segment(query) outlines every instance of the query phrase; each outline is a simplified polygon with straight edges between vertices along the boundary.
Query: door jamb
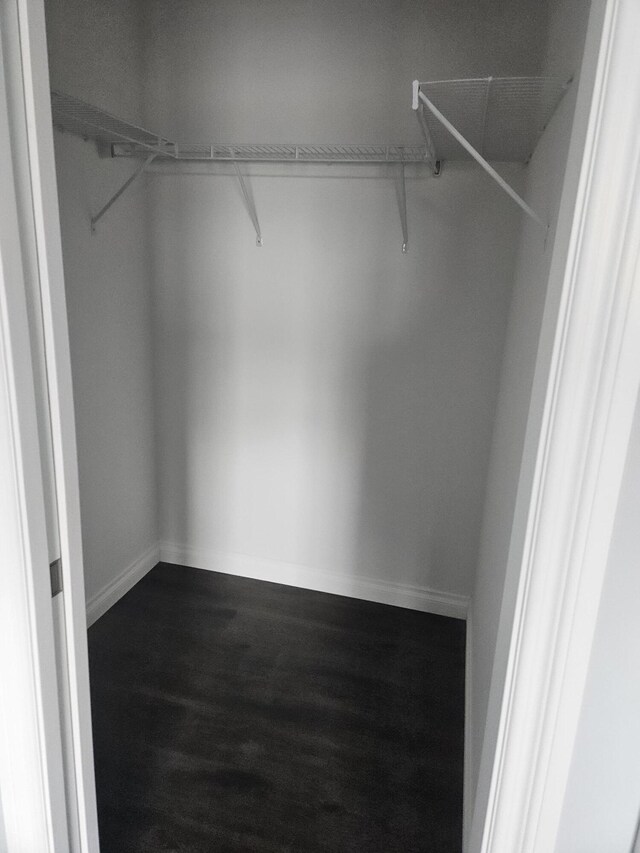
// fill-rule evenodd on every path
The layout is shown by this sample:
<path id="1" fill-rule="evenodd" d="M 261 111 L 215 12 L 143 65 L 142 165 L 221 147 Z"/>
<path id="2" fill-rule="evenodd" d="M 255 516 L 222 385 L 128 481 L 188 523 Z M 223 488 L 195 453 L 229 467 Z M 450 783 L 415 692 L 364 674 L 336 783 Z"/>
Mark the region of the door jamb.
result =
<path id="1" fill-rule="evenodd" d="M 521 471 L 518 497 L 524 517 L 523 529 L 512 533 L 510 556 L 519 578 L 514 618 L 502 639 L 509 650 L 505 683 L 492 683 L 488 711 L 496 716 L 497 746 L 493 754 L 482 755 L 480 785 L 488 783 L 487 800 L 477 795 L 470 848 L 475 853 L 549 853 L 554 850 L 575 741 L 607 559 L 640 380 L 640 134 L 640 77 L 637 73 L 637 45 L 640 38 L 640 7 L 635 0 L 594 0 L 588 38 L 595 39 L 596 68 L 591 80 L 581 81 L 588 119 L 582 150 L 570 149 L 568 172 L 579 164 L 571 199 L 563 198 L 559 222 L 566 228 L 554 250 L 549 286 L 558 292 L 546 305 L 525 440 L 535 461 L 532 472 Z"/>
<path id="2" fill-rule="evenodd" d="M 13 105 L 10 97 L 4 38 L 0 42 L 0 260 L 0 565 L 2 569 L 2 592 L 0 596 L 0 682 L 3 691 L 0 706 L 0 845 L 3 850 L 42 850 L 51 853 L 68 847 L 67 813 L 64 792 L 64 769 L 58 704 L 53 619 L 49 578 L 47 528 L 33 369 L 26 295 L 26 273 L 23 261 L 15 174 L 11 154 L 10 119 Z"/>
<path id="3" fill-rule="evenodd" d="M 14 81 L 22 83 L 21 103 L 17 95 L 9 105 L 9 119 L 23 130 L 27 140 L 27 150 L 7 150 L 2 157 L 22 158 L 30 177 L 29 187 L 16 188 L 25 195 L 21 202 L 32 209 L 36 245 L 48 385 L 62 571 L 68 678 L 68 712 L 67 730 L 71 732 L 75 801 L 66 805 L 76 813 L 79 832 L 80 853 L 98 853 L 99 849 L 91 724 L 86 615 L 74 407 L 55 165 L 44 8 L 44 0 L 2 0 L 2 23 L 11 46 L 11 55 L 4 58 L 5 64 L 10 62 Z M 7 320 L 17 330 L 20 318 L 11 313 Z M 51 608 L 47 560 L 46 583 L 49 612 Z M 28 328 L 22 330 L 23 343 L 29 340 Z M 36 679 L 44 678 L 42 672 L 33 672 Z M 53 709 L 48 707 L 46 713 L 54 717 Z M 63 844 L 54 849 L 72 849 Z"/>

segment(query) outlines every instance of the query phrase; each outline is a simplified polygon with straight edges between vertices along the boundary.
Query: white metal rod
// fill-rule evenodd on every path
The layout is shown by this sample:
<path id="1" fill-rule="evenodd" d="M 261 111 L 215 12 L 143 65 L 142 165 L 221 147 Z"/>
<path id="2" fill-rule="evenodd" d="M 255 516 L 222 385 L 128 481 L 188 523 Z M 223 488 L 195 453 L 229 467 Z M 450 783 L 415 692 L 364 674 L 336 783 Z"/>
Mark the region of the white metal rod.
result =
<path id="1" fill-rule="evenodd" d="M 97 223 L 111 207 L 144 171 L 156 157 L 158 155 L 154 153 L 148 157 L 143 163 L 141 163 L 135 171 L 125 182 L 120 188 L 99 211 L 96 215 L 91 218 L 91 228 L 93 232 Z"/>
<path id="2" fill-rule="evenodd" d="M 240 185 L 246 207 L 252 221 L 256 234 L 256 244 L 259 248 L 263 245 L 263 241 L 256 209 L 252 199 L 248 192 L 241 172 L 239 168 L 238 163 L 234 161 L 234 166 Z"/>
<path id="3" fill-rule="evenodd" d="M 401 163 L 398 183 L 399 187 L 399 197 L 400 213 L 403 238 L 402 252 L 406 253 L 408 249 L 408 227 L 407 220 L 406 197 L 405 174 L 404 164 Z"/>
<path id="4" fill-rule="evenodd" d="M 543 228 L 547 229 L 547 225 L 499 174 L 466 139 L 420 90 L 417 95 L 420 99 L 451 134 L 498 184 L 527 214 Z"/>

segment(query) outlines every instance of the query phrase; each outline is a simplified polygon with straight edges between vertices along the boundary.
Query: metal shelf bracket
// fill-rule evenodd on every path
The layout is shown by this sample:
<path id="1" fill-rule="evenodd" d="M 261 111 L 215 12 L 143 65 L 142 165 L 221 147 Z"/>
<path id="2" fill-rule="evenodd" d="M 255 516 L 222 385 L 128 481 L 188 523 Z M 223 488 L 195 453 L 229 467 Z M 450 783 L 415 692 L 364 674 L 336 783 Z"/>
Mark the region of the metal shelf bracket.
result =
<path id="1" fill-rule="evenodd" d="M 408 250 L 408 234 L 407 213 L 406 198 L 405 169 L 404 164 L 401 164 L 399 168 L 398 179 L 397 183 L 398 199 L 403 239 L 402 252 L 406 254 Z"/>
<path id="2" fill-rule="evenodd" d="M 100 220 L 112 206 L 137 179 L 158 155 L 155 153 L 148 156 L 137 168 L 133 173 L 98 212 L 95 216 L 91 217 L 91 232 L 95 233 L 97 224 Z"/>
<path id="3" fill-rule="evenodd" d="M 263 247 L 263 240 L 259 222 L 257 212 L 253 198 L 246 185 L 244 179 L 237 162 L 234 161 L 234 166 L 244 200 L 245 206 L 250 217 L 256 233 L 256 247 Z"/>
<path id="4" fill-rule="evenodd" d="M 437 158 L 436 149 L 430 131 L 423 114 L 422 110 L 419 109 L 419 81 L 413 81 L 413 89 L 412 108 L 416 111 L 423 135 L 425 143 L 427 158 L 432 168 L 435 177 L 439 177 L 441 173 L 441 161 Z"/>

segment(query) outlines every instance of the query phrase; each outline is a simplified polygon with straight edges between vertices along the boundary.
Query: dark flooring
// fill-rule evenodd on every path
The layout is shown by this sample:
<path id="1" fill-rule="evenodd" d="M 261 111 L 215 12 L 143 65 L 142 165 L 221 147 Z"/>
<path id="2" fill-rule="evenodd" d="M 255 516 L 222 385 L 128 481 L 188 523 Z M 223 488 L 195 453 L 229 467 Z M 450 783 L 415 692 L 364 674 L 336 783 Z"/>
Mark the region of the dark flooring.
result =
<path id="1" fill-rule="evenodd" d="M 465 627 L 463 621 L 162 563 L 155 568 L 89 630 L 90 664 L 96 772 L 102 853 L 224 853 L 254 851 L 268 853 L 458 853 L 461 848 L 462 808 Z"/>

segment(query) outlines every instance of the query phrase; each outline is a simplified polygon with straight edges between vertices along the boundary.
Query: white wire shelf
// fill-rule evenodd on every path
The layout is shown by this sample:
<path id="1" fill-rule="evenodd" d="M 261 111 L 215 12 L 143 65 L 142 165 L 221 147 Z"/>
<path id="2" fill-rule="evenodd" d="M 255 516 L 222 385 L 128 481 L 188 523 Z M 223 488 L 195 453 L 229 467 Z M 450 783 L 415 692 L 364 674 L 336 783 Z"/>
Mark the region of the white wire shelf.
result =
<path id="1" fill-rule="evenodd" d="M 220 143 L 213 144 L 203 143 L 174 143 L 169 155 L 178 160 L 222 162 L 325 163 L 429 163 L 426 147 L 422 145 L 382 145 L 282 144 Z M 113 156 L 138 156 L 144 153 L 138 146 L 129 144 L 113 146 Z"/>
<path id="2" fill-rule="evenodd" d="M 569 84 L 558 79 L 539 77 L 523 77 L 497 78 L 490 77 L 423 82 L 419 84 L 420 91 L 434 104 L 486 160 L 497 162 L 528 162 L 544 129 L 548 123 Z M 425 109 L 424 116 L 433 143 L 435 158 L 445 160 L 469 159 L 469 154 L 433 114 Z"/>
<path id="3" fill-rule="evenodd" d="M 52 116 L 54 128 L 76 135 L 86 140 L 90 140 L 111 153 L 112 145 L 125 144 L 135 146 L 140 156 L 146 156 L 151 153 L 163 156 L 173 157 L 172 149 L 173 144 L 166 138 L 120 119 L 105 111 L 72 96 L 56 91 L 51 91 Z"/>
<path id="4" fill-rule="evenodd" d="M 404 164 L 425 164 L 439 176 L 441 160 L 474 158 L 527 214 L 545 228 L 543 221 L 487 161 L 528 162 L 540 136 L 568 85 L 549 78 L 489 78 L 419 82 L 414 80 L 412 108 L 416 111 L 424 137 L 424 145 L 313 144 L 178 143 L 123 120 L 82 100 L 57 91 L 51 92 L 53 124 L 59 129 L 95 142 L 102 153 L 137 159 L 139 164 L 133 173 L 90 220 L 93 232 L 99 221 L 154 160 L 226 162 L 233 164 L 256 235 L 257 246 L 263 243 L 255 204 L 239 167 L 240 163 L 342 163 L 397 164 L 404 252 L 408 243 Z"/>
<path id="5" fill-rule="evenodd" d="M 482 78 L 421 82 L 413 81 L 412 109 L 416 112 L 432 162 L 438 162 L 442 159 L 474 159 L 525 213 L 547 232 L 549 225 L 509 184 L 488 161 L 528 163 L 544 129 L 571 81 L 564 83 L 552 78 L 490 78 Z"/>
<path id="6" fill-rule="evenodd" d="M 426 145 L 379 145 L 283 144 L 197 143 L 181 144 L 132 124 L 75 97 L 53 90 L 51 96 L 53 125 L 58 129 L 95 142 L 100 152 L 113 157 L 126 157 L 138 160 L 138 165 L 129 177 L 90 219 L 91 229 L 94 234 L 97 224 L 136 180 L 157 160 L 226 162 L 233 164 L 242 192 L 243 199 L 256 233 L 256 244 L 262 247 L 263 241 L 258 216 L 253 197 L 240 170 L 240 163 L 340 163 L 399 164 L 399 173 L 403 243 L 403 251 L 407 251 L 408 237 L 406 217 L 406 196 L 404 184 L 404 164 L 426 164 L 439 173 Z"/>
<path id="7" fill-rule="evenodd" d="M 51 102 L 54 127 L 96 143 L 115 157 L 144 157 L 153 152 L 157 157 L 175 160 L 204 160 L 216 162 L 276 163 L 429 163 L 425 145 L 315 145 L 290 143 L 275 145 L 252 143 L 178 143 L 125 121 L 80 99 L 60 92 L 51 91 Z"/>
<path id="8" fill-rule="evenodd" d="M 154 152 L 157 158 L 177 160 L 225 162 L 246 162 L 371 163 L 430 163 L 425 145 L 384 145 L 354 144 L 348 145 L 314 144 L 178 143 L 134 125 L 79 99 L 57 91 L 51 91 L 53 123 L 56 128 L 94 142 L 115 157 L 143 158 Z"/>

